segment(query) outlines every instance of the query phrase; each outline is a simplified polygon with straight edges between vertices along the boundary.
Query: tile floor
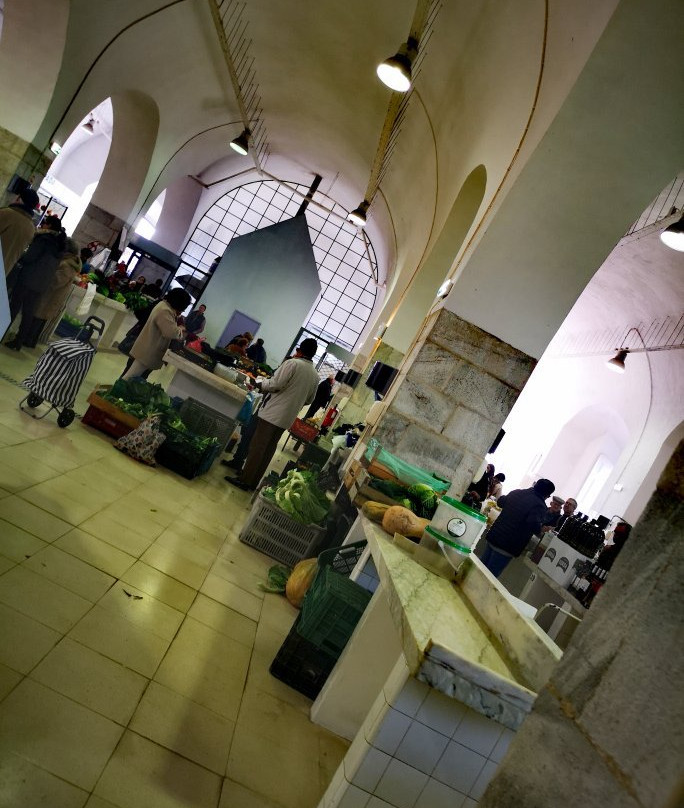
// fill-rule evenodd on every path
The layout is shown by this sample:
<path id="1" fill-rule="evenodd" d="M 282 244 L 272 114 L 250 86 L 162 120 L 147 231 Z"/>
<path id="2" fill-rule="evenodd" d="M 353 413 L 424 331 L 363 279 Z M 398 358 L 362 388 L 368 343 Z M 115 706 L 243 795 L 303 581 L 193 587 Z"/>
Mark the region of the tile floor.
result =
<path id="1" fill-rule="evenodd" d="M 107 437 L 75 421 L 67 430 L 58 428 L 53 414 L 35 422 L 16 407 L 24 393 L 8 379 L 21 379 L 31 371 L 40 352 L 24 349 L 19 355 L 0 347 L 0 808 L 314 808 L 346 751 L 348 743 L 308 721 L 309 700 L 270 676 L 268 667 L 297 614 L 284 598 L 257 589 L 274 561 L 239 543 L 237 536 L 249 509 L 248 495 L 225 484 L 219 464 L 205 476 L 189 482 L 165 470 L 145 468 L 115 451 Z M 85 398 L 96 383 L 111 383 L 124 363 L 119 354 L 98 354 L 77 399 L 77 412 L 85 412 Z M 160 371 L 155 379 L 163 383 L 169 371 Z"/>

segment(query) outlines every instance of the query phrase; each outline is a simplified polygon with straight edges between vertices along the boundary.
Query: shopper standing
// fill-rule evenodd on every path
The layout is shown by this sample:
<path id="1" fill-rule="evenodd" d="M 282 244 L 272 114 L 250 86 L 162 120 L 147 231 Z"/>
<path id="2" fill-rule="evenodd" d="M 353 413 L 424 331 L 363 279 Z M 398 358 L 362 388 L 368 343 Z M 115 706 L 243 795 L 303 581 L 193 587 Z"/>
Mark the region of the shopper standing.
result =
<path id="1" fill-rule="evenodd" d="M 62 228 L 60 219 L 55 216 L 46 216 L 33 239 L 29 247 L 12 273 L 15 277 L 10 294 L 10 313 L 12 321 L 21 311 L 21 320 L 16 337 L 5 344 L 7 348 L 17 351 L 30 339 L 36 309 L 42 296 L 52 285 L 59 263 L 66 246 L 66 234 Z"/>
<path id="2" fill-rule="evenodd" d="M 499 498 L 497 505 L 502 506 L 502 511 L 490 529 L 486 539 L 486 548 L 481 560 L 495 577 L 499 577 L 512 558 L 517 557 L 522 553 L 532 536 L 539 533 L 544 519 L 547 513 L 546 499 L 554 493 L 555 486 L 549 479 L 540 479 L 531 488 L 515 490 Z"/>
<path id="3" fill-rule="evenodd" d="M 191 297 L 184 289 L 176 288 L 170 290 L 162 301 L 155 305 L 140 334 L 137 338 L 130 351 L 130 356 L 133 360 L 132 364 L 122 377 L 128 379 L 139 376 L 146 378 L 153 370 L 162 367 L 163 357 L 173 339 L 182 340 L 184 330 L 178 324 L 178 318 L 191 302 Z"/>
<path id="4" fill-rule="evenodd" d="M 16 202 L 0 210 L 0 242 L 6 277 L 9 274 L 24 251 L 28 247 L 36 232 L 33 222 L 33 214 L 39 204 L 38 194 L 33 189 L 27 188 L 19 194 Z"/>
<path id="5" fill-rule="evenodd" d="M 238 478 L 225 477 L 226 481 L 243 490 L 254 490 L 268 467 L 276 450 L 278 441 L 285 430 L 290 428 L 302 407 L 313 400 L 320 379 L 312 362 L 318 347 L 316 340 L 310 338 L 305 340 L 298 346 L 294 357 L 285 361 L 270 379 L 257 379 L 257 384 L 266 395 L 257 416 L 257 425 L 250 443 L 243 471 Z"/>

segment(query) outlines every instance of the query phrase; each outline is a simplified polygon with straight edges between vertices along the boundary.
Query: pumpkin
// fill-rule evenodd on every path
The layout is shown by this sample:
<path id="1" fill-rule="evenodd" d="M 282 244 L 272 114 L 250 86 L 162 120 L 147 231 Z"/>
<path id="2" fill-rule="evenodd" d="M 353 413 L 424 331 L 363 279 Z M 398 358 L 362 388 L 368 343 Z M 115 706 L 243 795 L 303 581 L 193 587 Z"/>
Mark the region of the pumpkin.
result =
<path id="1" fill-rule="evenodd" d="M 385 531 L 392 535 L 398 533 L 406 537 L 416 539 L 420 539 L 426 526 L 430 524 L 430 520 L 421 518 L 417 516 L 410 510 L 401 506 L 390 506 L 384 513 L 382 521 L 382 526 Z"/>
<path id="2" fill-rule="evenodd" d="M 386 504 L 370 500 L 363 503 L 361 510 L 363 514 L 372 521 L 381 524 L 384 515 L 386 511 L 390 506 Z"/>
<path id="3" fill-rule="evenodd" d="M 302 602 L 308 590 L 316 575 L 318 566 L 317 557 L 300 561 L 295 566 L 287 581 L 285 593 L 288 601 L 297 608 L 301 608 Z"/>

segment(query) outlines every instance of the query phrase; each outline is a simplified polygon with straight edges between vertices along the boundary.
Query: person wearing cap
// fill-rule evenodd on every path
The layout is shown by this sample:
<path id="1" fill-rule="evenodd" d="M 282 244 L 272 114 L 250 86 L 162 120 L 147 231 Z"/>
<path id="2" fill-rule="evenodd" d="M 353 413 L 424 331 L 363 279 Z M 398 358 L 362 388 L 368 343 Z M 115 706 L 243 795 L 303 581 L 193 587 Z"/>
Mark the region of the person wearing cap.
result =
<path id="1" fill-rule="evenodd" d="M 562 497 L 554 495 L 547 509 L 547 512 L 542 522 L 541 533 L 544 533 L 555 529 L 558 523 L 564 501 Z"/>
<path id="2" fill-rule="evenodd" d="M 74 282 L 81 272 L 82 268 L 79 245 L 73 238 L 67 238 L 65 249 L 51 284 L 41 296 L 36 309 L 32 328 L 24 344 L 28 347 L 35 347 L 39 336 L 47 321 L 57 317 L 61 313 Z"/>
<path id="3" fill-rule="evenodd" d="M 33 214 L 39 204 L 39 197 L 35 190 L 27 188 L 19 195 L 14 203 L 0 210 L 0 243 L 6 277 L 10 273 L 21 256 L 31 242 L 36 232 L 33 220 Z"/>
<path id="4" fill-rule="evenodd" d="M 532 536 L 539 533 L 547 512 L 546 499 L 552 495 L 555 489 L 554 483 L 547 479 L 540 479 L 531 488 L 515 490 L 506 495 L 500 497 L 497 503 L 502 509 L 500 514 L 490 529 L 486 537 L 486 548 L 482 556 L 481 561 L 495 577 L 499 577 L 512 558 L 517 557 L 522 553 Z"/>
<path id="5" fill-rule="evenodd" d="M 562 505 L 562 513 L 560 513 L 556 524 L 556 530 L 559 530 L 567 519 L 572 516 L 577 508 L 577 501 L 573 498 L 567 498 Z"/>
<path id="6" fill-rule="evenodd" d="M 272 378 L 257 379 L 257 383 L 265 394 L 262 405 L 257 414 L 257 425 L 250 443 L 244 467 L 239 477 L 225 477 L 226 481 L 243 490 L 254 490 L 263 476 L 276 450 L 278 442 L 284 431 L 289 429 L 303 406 L 312 402 L 318 386 L 319 378 L 312 361 L 318 348 L 317 341 L 308 337 L 298 346 L 294 357 L 286 360 L 276 371 Z"/>

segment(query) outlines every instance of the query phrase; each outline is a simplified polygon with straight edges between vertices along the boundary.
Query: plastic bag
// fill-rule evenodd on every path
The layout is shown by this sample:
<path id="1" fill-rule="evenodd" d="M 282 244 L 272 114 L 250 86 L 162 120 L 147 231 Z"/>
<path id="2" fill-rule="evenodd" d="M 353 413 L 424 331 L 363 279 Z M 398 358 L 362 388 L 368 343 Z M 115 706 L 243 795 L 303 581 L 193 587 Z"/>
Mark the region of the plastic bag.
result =
<path id="1" fill-rule="evenodd" d="M 384 450 L 376 439 L 372 438 L 369 442 L 365 457 L 369 462 L 376 461 L 389 469 L 396 478 L 407 485 L 426 484 L 439 494 L 447 493 L 451 482 L 443 480 L 437 476 L 412 465 Z"/>

